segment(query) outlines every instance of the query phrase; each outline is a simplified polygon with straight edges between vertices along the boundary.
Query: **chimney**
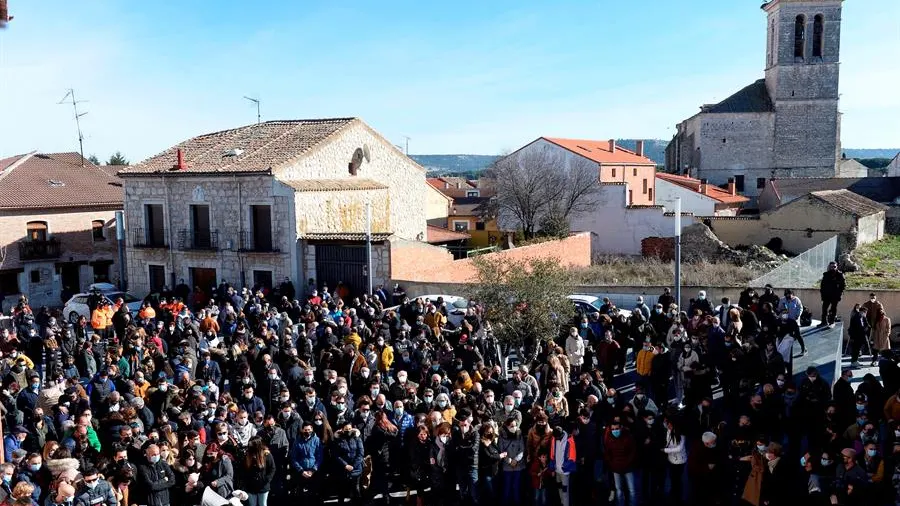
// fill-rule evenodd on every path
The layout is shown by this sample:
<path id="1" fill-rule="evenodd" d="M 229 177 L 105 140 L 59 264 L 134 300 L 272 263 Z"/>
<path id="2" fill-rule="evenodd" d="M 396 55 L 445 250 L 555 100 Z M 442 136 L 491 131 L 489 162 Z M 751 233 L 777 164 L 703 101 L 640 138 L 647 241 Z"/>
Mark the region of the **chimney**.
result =
<path id="1" fill-rule="evenodd" d="M 448 182 L 444 182 L 444 189 L 448 189 L 450 188 L 450 184 Z"/>
<path id="2" fill-rule="evenodd" d="M 460 189 L 461 188 L 461 184 L 462 183 L 458 182 L 456 184 L 456 189 Z"/>
<path id="3" fill-rule="evenodd" d="M 185 168 L 183 153 L 182 149 L 178 147 L 177 152 L 177 158 L 176 169 L 179 170 L 184 170 Z"/>
<path id="4" fill-rule="evenodd" d="M 642 140 L 637 140 L 636 143 L 635 153 L 639 156 L 643 157 L 644 155 L 644 141 Z"/>
<path id="5" fill-rule="evenodd" d="M 729 194 L 733 196 L 737 195 L 736 184 L 734 178 L 728 178 L 727 186 L 727 190 Z"/>
<path id="6" fill-rule="evenodd" d="M 699 193 L 706 195 L 708 191 L 708 180 L 704 178 L 700 179 L 699 189 Z"/>
<path id="7" fill-rule="evenodd" d="M 614 139 L 610 139 L 609 142 L 609 150 L 611 153 L 615 153 L 616 149 L 616 140 Z"/>

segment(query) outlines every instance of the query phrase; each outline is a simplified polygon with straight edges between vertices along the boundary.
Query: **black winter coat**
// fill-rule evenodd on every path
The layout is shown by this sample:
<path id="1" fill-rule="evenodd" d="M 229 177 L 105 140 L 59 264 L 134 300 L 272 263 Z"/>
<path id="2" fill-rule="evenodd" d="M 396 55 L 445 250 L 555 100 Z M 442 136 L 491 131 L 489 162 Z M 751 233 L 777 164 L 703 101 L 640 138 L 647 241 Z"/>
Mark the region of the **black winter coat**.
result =
<path id="1" fill-rule="evenodd" d="M 270 452 L 266 452 L 265 459 L 263 467 L 257 467 L 254 463 L 248 466 L 245 459 L 243 473 L 243 489 L 249 493 L 261 493 L 270 491 L 271 484 L 276 472 L 276 466 L 274 458 Z"/>
<path id="2" fill-rule="evenodd" d="M 175 485 L 175 477 L 174 473 L 169 465 L 162 460 L 154 464 L 146 462 L 138 467 L 138 481 L 140 485 L 138 497 L 133 499 L 135 504 L 144 504 L 148 506 L 170 506 L 171 502 L 170 500 L 169 489 Z"/>
<path id="3" fill-rule="evenodd" d="M 423 443 L 416 438 L 408 447 L 409 467 L 409 475 L 412 481 L 419 482 L 430 479 L 432 470 L 431 459 L 432 442 L 429 438 Z"/>

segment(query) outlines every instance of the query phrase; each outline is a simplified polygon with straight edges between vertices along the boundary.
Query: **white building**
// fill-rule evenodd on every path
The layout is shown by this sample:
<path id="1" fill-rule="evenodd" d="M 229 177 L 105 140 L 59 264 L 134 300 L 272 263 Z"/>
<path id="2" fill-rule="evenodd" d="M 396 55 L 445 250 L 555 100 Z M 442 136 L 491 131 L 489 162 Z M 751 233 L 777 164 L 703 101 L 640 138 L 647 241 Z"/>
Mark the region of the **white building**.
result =
<path id="1" fill-rule="evenodd" d="M 734 181 L 729 181 L 726 190 L 710 184 L 705 181 L 688 177 L 665 173 L 656 173 L 656 203 L 670 210 L 675 210 L 676 198 L 681 198 L 683 212 L 691 213 L 696 216 L 736 216 L 743 205 L 749 202 L 749 198 L 737 194 Z"/>

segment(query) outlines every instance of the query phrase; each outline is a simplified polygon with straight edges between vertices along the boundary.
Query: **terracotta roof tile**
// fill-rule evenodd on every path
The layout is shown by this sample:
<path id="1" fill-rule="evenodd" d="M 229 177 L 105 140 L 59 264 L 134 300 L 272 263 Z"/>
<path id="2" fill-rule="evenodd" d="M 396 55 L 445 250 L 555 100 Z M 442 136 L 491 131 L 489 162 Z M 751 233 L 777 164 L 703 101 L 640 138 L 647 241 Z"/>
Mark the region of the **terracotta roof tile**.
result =
<path id="1" fill-rule="evenodd" d="M 677 185 L 697 193 L 701 193 L 700 188 L 701 180 L 685 176 L 659 172 L 655 174 L 657 178 Z M 742 195 L 732 195 L 727 191 L 708 183 L 705 195 L 724 204 L 735 204 L 748 202 L 750 199 Z"/>
<path id="2" fill-rule="evenodd" d="M 885 211 L 887 207 L 874 201 L 848 190 L 833 190 L 815 191 L 810 193 L 811 196 L 836 208 L 853 215 L 859 217 L 869 216 L 878 212 Z"/>
<path id="3" fill-rule="evenodd" d="M 308 151 L 351 123 L 358 120 L 354 118 L 337 118 L 278 121 L 270 121 L 202 135 L 184 141 L 149 159 L 120 171 L 120 175 L 124 176 L 163 172 L 178 174 L 207 173 L 265 172 L 289 162 Z M 172 170 L 176 166 L 178 149 L 182 150 L 186 168 L 182 170 Z"/>
<path id="4" fill-rule="evenodd" d="M 427 227 L 427 243 L 436 244 L 460 240 L 465 240 L 471 238 L 470 234 L 458 232 L 443 228 L 429 225 Z"/>
<path id="5" fill-rule="evenodd" d="M 655 162 L 647 157 L 638 155 L 632 151 L 625 149 L 620 146 L 616 146 L 615 151 L 611 152 L 608 140 L 588 140 L 557 138 L 542 137 L 543 139 L 589 159 L 598 163 L 642 165 L 647 165 L 656 166 Z"/>
<path id="6" fill-rule="evenodd" d="M 279 180 L 294 189 L 301 192 L 334 191 L 367 190 L 386 189 L 388 186 L 370 179 L 358 178 L 349 178 L 345 179 L 321 179 L 299 180 Z"/>
<path id="7" fill-rule="evenodd" d="M 6 167 L 0 174 L 0 209 L 21 209 L 60 208 L 98 206 L 123 206 L 123 192 L 120 179 L 103 171 L 86 159 L 83 165 L 79 153 L 52 153 L 50 154 L 29 154 L 16 157 L 13 163 L 9 163 L 9 158 L 0 161 L 0 167 Z"/>

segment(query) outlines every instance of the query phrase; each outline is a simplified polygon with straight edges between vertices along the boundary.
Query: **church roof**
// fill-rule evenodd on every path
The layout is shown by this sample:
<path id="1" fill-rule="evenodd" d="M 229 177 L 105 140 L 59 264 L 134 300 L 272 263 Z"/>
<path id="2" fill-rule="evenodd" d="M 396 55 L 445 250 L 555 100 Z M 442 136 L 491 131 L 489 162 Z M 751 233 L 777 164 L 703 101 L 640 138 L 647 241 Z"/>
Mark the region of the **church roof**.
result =
<path id="1" fill-rule="evenodd" d="M 775 110 L 764 79 L 760 79 L 730 96 L 717 104 L 705 105 L 701 107 L 701 112 L 712 113 L 737 113 L 770 112 Z"/>

